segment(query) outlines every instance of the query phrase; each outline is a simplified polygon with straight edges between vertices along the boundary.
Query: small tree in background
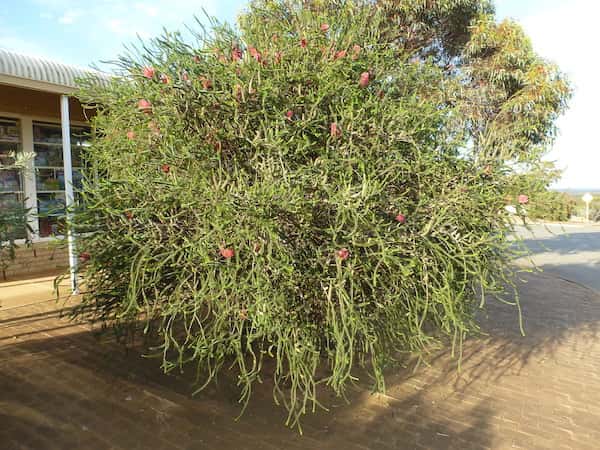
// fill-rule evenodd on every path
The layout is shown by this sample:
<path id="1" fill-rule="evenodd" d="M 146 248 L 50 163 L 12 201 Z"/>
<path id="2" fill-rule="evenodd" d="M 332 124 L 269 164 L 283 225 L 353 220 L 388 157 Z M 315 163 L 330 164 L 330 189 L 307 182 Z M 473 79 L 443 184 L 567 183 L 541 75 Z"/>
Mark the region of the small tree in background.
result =
<path id="1" fill-rule="evenodd" d="M 0 213 L 0 269 L 3 279 L 7 279 L 5 271 L 11 262 L 15 259 L 16 241 L 27 237 L 26 232 L 29 228 L 27 221 L 27 217 L 28 211 L 22 203 L 3 204 Z M 25 170 L 27 161 L 31 159 L 34 155 L 21 153 L 14 155 L 7 161 L 0 161 L 0 171 L 6 171 Z"/>
<path id="2" fill-rule="evenodd" d="M 421 52 L 430 40 L 407 47 L 392 32 L 389 10 L 369 3 L 255 1 L 240 18 L 240 31 L 217 25 L 210 32 L 198 34 L 199 44 L 191 47 L 176 34 L 168 34 L 117 62 L 121 74 L 107 88 L 87 84 L 80 97 L 99 108 L 93 122 L 98 134 L 84 157 L 97 180 L 84 185 L 86 210 L 76 214 L 74 227 L 88 233 L 80 240 L 87 290 L 77 314 L 124 330 L 155 329 L 160 342 L 157 348 L 166 371 L 192 363 L 208 384 L 225 365 L 235 364 L 243 400 L 248 401 L 254 383 L 266 375 L 273 378 L 275 399 L 289 410 L 289 424 L 297 424 L 301 415 L 317 405 L 317 387 L 325 384 L 341 396 L 359 366 L 367 367 L 378 389 L 384 389 L 383 370 L 401 354 L 419 353 L 447 337 L 458 347 L 468 334 L 478 329 L 472 317 L 487 293 L 498 294 L 509 280 L 509 221 L 503 209 L 508 185 L 508 157 L 471 151 L 474 136 L 463 131 L 470 118 L 458 96 L 467 83 L 464 72 L 447 69 L 440 58 Z M 272 371 L 264 368 L 269 359 L 275 363 Z M 463 49 L 465 39 L 451 41 Z"/>

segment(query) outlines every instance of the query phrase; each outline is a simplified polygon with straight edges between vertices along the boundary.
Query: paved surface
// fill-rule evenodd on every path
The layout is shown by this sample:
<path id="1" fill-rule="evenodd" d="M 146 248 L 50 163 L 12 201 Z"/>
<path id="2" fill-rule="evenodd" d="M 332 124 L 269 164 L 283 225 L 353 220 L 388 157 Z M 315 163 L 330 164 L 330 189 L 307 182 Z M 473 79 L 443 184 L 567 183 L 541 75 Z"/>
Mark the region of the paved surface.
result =
<path id="1" fill-rule="evenodd" d="M 490 303 L 489 312 L 480 319 L 485 335 L 466 342 L 461 373 L 457 377 L 456 364 L 445 351 L 430 356 L 430 367 L 392 371 L 387 377 L 388 389 L 386 395 L 373 395 L 361 384 L 349 395 L 349 404 L 325 394 L 322 399 L 331 410 L 306 416 L 303 437 L 283 426 L 284 412 L 273 404 L 269 381 L 257 387 L 249 407 L 239 422 L 233 421 L 239 412 L 235 382 L 225 374 L 219 384 L 192 398 L 189 374 L 161 375 L 157 361 L 140 358 L 135 351 L 127 352 L 113 343 L 109 336 L 97 336 L 86 326 L 60 319 L 54 301 L 0 309 L 0 446 L 1 450 L 24 449 L 300 449 L 335 449 L 354 450 L 377 449 L 597 449 L 600 438 L 600 296 L 593 291 L 546 274 L 525 274 L 520 285 L 526 336 L 519 335 L 515 309 L 499 302 Z M 7 300 L 8 289 L 0 285 L 0 299 Z M 36 301 L 44 300 L 38 285 Z"/>
<path id="2" fill-rule="evenodd" d="M 548 225 L 533 225 L 530 230 L 520 227 L 518 233 L 532 253 L 532 259 L 535 264 L 544 270 L 558 275 L 566 279 L 578 282 L 600 292 L 600 225 L 558 224 L 550 224 Z M 528 258 L 522 258 L 519 262 L 525 265 L 529 264 Z"/>

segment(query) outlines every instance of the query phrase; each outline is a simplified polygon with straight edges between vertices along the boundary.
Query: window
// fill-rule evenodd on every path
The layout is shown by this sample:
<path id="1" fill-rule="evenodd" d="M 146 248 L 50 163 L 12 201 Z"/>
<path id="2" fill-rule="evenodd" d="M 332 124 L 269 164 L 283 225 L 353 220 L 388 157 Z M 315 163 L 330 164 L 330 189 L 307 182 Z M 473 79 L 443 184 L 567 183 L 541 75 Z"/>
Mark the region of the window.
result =
<path id="1" fill-rule="evenodd" d="M 63 234 L 63 217 L 65 213 L 65 181 L 63 165 L 62 130 L 60 125 L 51 123 L 33 122 L 33 144 L 35 155 L 35 173 L 39 227 L 39 237 L 45 237 L 59 234 Z M 71 141 L 73 176 L 73 186 L 74 190 L 80 189 L 82 176 L 81 149 L 88 144 L 87 137 L 89 133 L 88 128 L 71 126 Z"/>
<path id="2" fill-rule="evenodd" d="M 0 170 L 0 208 L 8 217 L 11 211 L 15 211 L 15 216 L 19 216 L 19 211 L 22 211 L 24 207 L 24 187 L 23 174 L 21 170 L 13 169 L 15 170 Z M 0 163 L 3 165 L 10 165 L 14 163 L 14 155 L 21 151 L 22 143 L 19 120 L 0 118 Z M 22 238 L 26 237 L 26 228 L 24 225 L 21 229 L 15 230 L 15 234 L 14 238 Z"/>

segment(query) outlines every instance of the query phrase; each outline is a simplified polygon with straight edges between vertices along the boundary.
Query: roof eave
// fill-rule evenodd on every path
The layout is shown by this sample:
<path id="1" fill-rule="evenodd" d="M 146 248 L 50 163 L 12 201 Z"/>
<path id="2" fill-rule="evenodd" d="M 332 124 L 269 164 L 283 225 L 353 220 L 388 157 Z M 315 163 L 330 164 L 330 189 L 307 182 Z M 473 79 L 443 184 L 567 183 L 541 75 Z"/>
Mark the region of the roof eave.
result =
<path id="1" fill-rule="evenodd" d="M 10 85 L 11 86 L 58 94 L 69 95 L 73 94 L 78 88 L 51 83 L 8 75 L 4 74 L 0 74 L 0 84 Z"/>

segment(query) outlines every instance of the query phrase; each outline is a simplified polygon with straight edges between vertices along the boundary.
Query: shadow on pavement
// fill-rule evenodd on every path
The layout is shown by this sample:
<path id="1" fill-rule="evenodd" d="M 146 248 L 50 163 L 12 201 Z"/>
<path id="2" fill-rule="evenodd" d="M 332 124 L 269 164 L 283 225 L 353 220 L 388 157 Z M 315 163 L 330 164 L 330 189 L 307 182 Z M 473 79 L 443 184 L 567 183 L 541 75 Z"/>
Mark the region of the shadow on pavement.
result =
<path id="1" fill-rule="evenodd" d="M 549 252 L 556 253 L 562 255 L 569 255 L 578 254 L 582 252 L 600 252 L 600 228 L 598 232 L 582 233 L 575 233 L 557 234 L 537 237 L 528 233 L 523 242 L 530 250 L 533 255 Z"/>
<path id="2" fill-rule="evenodd" d="M 527 448 L 551 448 L 560 438 L 561 429 L 550 422 L 556 414 L 570 414 L 559 409 L 564 402 L 572 410 L 571 402 L 591 402 L 597 399 L 600 388 L 596 367 L 588 362 L 599 350 L 600 298 L 592 292 L 541 274 L 528 274 L 520 284 L 526 337 L 520 335 L 516 308 L 489 300 L 489 308 L 479 318 L 484 335 L 465 342 L 460 374 L 447 349 L 431 356 L 428 367 L 389 370 L 386 394 L 371 394 L 363 382 L 349 392 L 348 403 L 326 391 L 319 397 L 330 410 L 308 414 L 303 421 L 304 436 L 284 426 L 285 410 L 273 404 L 272 385 L 268 378 L 256 386 L 246 413 L 236 422 L 240 410 L 235 375 L 225 370 L 219 382 L 192 398 L 192 373 L 161 374 L 159 361 L 141 358 L 137 351 L 126 351 L 105 336 L 101 337 L 53 317 L 34 323 L 27 321 L 20 327 L 0 327 L 0 437 L 3 449 L 25 448 L 222 449 L 461 449 L 510 448 L 512 444 Z M 524 433 L 527 411 L 540 411 L 534 423 L 543 423 L 546 431 Z M 583 421 L 600 419 L 587 411 Z M 22 338 L 5 339 L 17 334 Z"/>

